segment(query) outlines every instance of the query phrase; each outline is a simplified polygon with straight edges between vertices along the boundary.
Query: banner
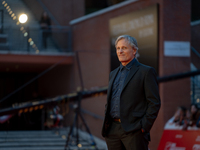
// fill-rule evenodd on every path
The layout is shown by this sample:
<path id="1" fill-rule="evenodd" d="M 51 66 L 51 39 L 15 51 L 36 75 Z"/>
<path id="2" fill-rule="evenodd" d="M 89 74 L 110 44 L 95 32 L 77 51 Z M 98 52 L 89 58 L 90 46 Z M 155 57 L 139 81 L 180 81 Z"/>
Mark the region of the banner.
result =
<path id="1" fill-rule="evenodd" d="M 185 130 L 187 131 L 179 130 L 164 130 L 161 140 L 159 145 L 158 150 L 200 150 L 200 130 Z"/>

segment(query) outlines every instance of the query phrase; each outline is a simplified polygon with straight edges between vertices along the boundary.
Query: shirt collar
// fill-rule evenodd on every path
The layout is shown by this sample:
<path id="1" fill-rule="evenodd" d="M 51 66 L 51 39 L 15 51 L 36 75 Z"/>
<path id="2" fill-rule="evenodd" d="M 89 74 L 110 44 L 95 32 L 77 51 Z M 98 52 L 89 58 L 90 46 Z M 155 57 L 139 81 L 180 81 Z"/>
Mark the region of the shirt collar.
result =
<path id="1" fill-rule="evenodd" d="M 120 66 L 120 70 L 121 72 L 123 68 L 127 68 L 125 69 L 130 70 L 133 65 L 134 61 L 135 63 L 135 57 L 134 59 L 125 66 L 124 67 L 121 63 Z"/>

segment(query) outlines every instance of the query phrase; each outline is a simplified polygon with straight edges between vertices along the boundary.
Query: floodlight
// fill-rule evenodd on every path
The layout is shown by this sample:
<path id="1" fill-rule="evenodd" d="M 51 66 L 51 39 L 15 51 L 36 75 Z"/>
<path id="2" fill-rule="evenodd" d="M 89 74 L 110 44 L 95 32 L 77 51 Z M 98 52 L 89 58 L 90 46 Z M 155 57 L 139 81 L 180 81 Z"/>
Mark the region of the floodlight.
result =
<path id="1" fill-rule="evenodd" d="M 21 16 L 20 14 L 19 21 L 20 23 L 24 23 L 28 20 L 28 16 L 26 14 L 22 14 Z"/>

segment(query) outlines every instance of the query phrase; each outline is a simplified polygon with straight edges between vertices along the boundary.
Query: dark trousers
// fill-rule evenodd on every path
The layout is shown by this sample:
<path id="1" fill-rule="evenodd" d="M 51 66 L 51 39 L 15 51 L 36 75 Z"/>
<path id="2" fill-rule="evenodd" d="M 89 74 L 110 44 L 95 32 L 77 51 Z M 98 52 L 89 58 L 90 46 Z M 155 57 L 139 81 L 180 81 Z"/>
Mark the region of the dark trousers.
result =
<path id="1" fill-rule="evenodd" d="M 108 150 L 148 150 L 148 143 L 149 145 L 148 137 L 148 133 L 142 133 L 141 129 L 130 133 L 125 133 L 125 132 L 122 127 L 120 122 L 112 122 L 111 128 L 110 129 L 106 137 L 105 138 L 108 148 Z"/>

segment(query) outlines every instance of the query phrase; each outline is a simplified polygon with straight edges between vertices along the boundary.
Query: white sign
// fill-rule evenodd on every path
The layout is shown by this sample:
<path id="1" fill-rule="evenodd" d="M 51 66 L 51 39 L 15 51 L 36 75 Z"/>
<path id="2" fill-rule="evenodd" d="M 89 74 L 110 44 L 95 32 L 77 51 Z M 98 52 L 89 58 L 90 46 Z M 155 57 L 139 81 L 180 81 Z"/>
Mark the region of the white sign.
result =
<path id="1" fill-rule="evenodd" d="M 190 42 L 174 41 L 165 41 L 164 44 L 164 56 L 168 56 L 181 57 L 190 57 Z"/>

